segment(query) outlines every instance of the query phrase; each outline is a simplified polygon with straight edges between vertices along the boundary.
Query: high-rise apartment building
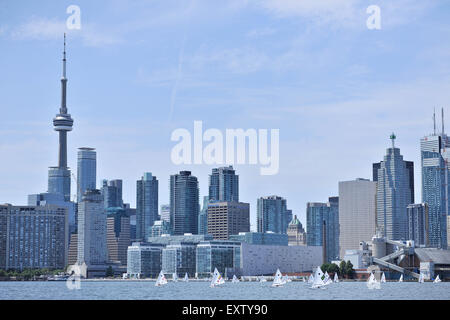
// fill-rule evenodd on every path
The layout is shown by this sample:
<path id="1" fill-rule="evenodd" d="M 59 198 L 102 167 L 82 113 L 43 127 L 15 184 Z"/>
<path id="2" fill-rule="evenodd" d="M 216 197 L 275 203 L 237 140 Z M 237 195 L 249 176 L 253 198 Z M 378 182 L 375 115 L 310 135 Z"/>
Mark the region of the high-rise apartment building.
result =
<path id="1" fill-rule="evenodd" d="M 230 235 L 235 235 L 241 232 L 250 232 L 250 218 L 249 203 L 231 202 L 227 201 L 225 202 L 218 202 L 211 202 L 208 204 L 207 223 L 208 221 L 207 233 L 213 235 L 214 240 L 228 240 Z"/>
<path id="2" fill-rule="evenodd" d="M 0 269 L 7 270 L 11 269 L 20 270 L 27 268 L 37 268 L 64 269 L 67 264 L 68 242 L 68 213 L 67 208 L 48 204 L 44 206 L 22 206 L 0 205 Z"/>
<path id="3" fill-rule="evenodd" d="M 148 173 L 144 173 L 143 177 L 137 181 L 136 224 L 136 237 L 137 241 L 145 241 L 150 236 L 151 228 L 156 220 L 158 220 L 158 181 L 156 177 L 152 175 L 149 171 Z"/>
<path id="4" fill-rule="evenodd" d="M 213 168 L 212 173 L 209 177 L 209 201 L 230 201 L 239 202 L 239 176 L 235 174 L 235 171 L 231 165 L 227 167 Z"/>
<path id="5" fill-rule="evenodd" d="M 377 226 L 387 239 L 394 240 L 407 240 L 407 206 L 412 203 L 411 195 L 410 172 L 405 161 L 404 161 L 399 148 L 395 148 L 395 141 L 396 137 L 393 133 L 391 136 L 392 143 L 392 147 L 388 148 L 383 160 L 378 170 L 377 189 Z"/>
<path id="6" fill-rule="evenodd" d="M 197 177 L 191 175 L 191 171 L 181 171 L 179 174 L 171 175 L 170 180 L 170 216 L 171 220 L 170 222 L 173 229 L 173 235 L 182 235 L 185 233 L 197 234 L 198 230 L 199 200 L 199 189 Z"/>
<path id="7" fill-rule="evenodd" d="M 330 261 L 339 259 L 339 210 L 338 197 L 330 197 L 328 203 L 307 203 L 307 231 L 306 238 L 308 246 L 322 246 L 325 254 L 324 255 L 325 261 L 331 262 Z"/>
<path id="8" fill-rule="evenodd" d="M 377 183 L 369 180 L 360 178 L 352 181 L 345 181 L 339 182 L 339 235 L 340 257 L 344 257 L 346 250 L 358 250 L 361 241 L 367 242 L 371 240 L 376 231 L 376 193 Z"/>
<path id="9" fill-rule="evenodd" d="M 270 231 L 276 233 L 281 233 L 285 234 L 289 223 L 292 219 L 292 211 L 287 209 L 287 204 L 286 199 L 274 195 L 270 196 L 262 197 L 257 200 L 257 231 L 262 233 Z"/>
<path id="10" fill-rule="evenodd" d="M 94 265 L 102 265 L 106 264 L 108 259 L 107 242 L 107 230 L 106 215 L 103 203 L 103 198 L 100 191 L 95 189 L 94 190 L 88 189 L 83 196 L 81 201 L 78 205 L 78 255 L 77 264 L 85 263 L 88 267 Z"/>

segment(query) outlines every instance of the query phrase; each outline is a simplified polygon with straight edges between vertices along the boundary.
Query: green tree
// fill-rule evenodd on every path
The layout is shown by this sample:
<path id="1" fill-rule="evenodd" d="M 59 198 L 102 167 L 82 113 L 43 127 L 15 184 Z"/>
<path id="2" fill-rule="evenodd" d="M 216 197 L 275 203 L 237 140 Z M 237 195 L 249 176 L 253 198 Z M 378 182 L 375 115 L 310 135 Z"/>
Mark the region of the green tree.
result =
<path id="1" fill-rule="evenodd" d="M 114 276 L 114 272 L 112 266 L 109 266 L 106 271 L 106 277 L 112 277 Z"/>
<path id="2" fill-rule="evenodd" d="M 340 262 L 339 269 L 339 276 L 340 274 L 343 278 L 344 277 L 346 276 L 346 265 L 347 265 L 345 261 L 344 260 Z"/>
<path id="3" fill-rule="evenodd" d="M 350 278 L 352 278 L 355 270 L 353 268 L 353 263 L 352 265 L 351 261 L 347 261 L 345 269 L 346 273 L 346 275 Z"/>

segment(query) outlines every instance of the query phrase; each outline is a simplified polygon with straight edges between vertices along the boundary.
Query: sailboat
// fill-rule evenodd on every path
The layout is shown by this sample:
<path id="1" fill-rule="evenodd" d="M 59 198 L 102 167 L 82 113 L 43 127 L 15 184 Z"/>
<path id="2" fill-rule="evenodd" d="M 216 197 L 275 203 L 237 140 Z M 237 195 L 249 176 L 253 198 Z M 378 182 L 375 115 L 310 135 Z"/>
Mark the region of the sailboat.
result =
<path id="1" fill-rule="evenodd" d="M 167 284 L 167 279 L 165 277 L 164 273 L 161 271 L 159 274 L 158 278 L 157 278 L 155 286 L 161 286 Z"/>
<path id="2" fill-rule="evenodd" d="M 327 272 L 326 270 L 324 277 L 323 282 L 327 285 L 332 283 L 333 282 L 330 277 L 328 273 Z"/>
<path id="3" fill-rule="evenodd" d="M 376 280 L 374 273 L 371 273 L 371 274 L 367 282 L 367 287 L 370 289 L 380 289 L 380 282 Z"/>
<path id="4" fill-rule="evenodd" d="M 305 277 L 302 277 L 302 282 L 306 282 L 306 281 Z"/>
<path id="5" fill-rule="evenodd" d="M 223 278 L 218 271 L 217 268 L 215 268 L 212 280 L 210 286 L 211 287 L 215 287 L 224 284 L 225 282 Z"/>
<path id="6" fill-rule="evenodd" d="M 439 275 L 437 275 L 436 280 L 435 278 L 434 283 L 438 283 L 442 281 L 439 277 Z"/>
<path id="7" fill-rule="evenodd" d="M 259 278 L 259 282 L 266 282 L 267 281 L 265 277 L 263 275 Z"/>
<path id="8" fill-rule="evenodd" d="M 398 282 L 403 282 L 403 274 L 401 274 L 401 275 Z"/>
<path id="9" fill-rule="evenodd" d="M 312 284 L 311 288 L 317 288 L 324 287 L 326 284 L 322 278 L 324 275 L 320 267 L 318 266 L 315 272 L 314 276 L 314 280 Z"/>
<path id="10" fill-rule="evenodd" d="M 183 280 L 184 282 L 188 282 L 189 281 L 188 276 L 187 272 L 186 274 L 185 272 L 185 276 Z"/>
<path id="11" fill-rule="evenodd" d="M 173 273 L 172 278 L 174 282 L 177 282 L 178 281 L 178 277 L 176 273 Z"/>
<path id="12" fill-rule="evenodd" d="M 239 281 L 239 279 L 235 276 L 237 275 L 233 275 L 232 282 L 233 283 L 238 283 Z"/>
<path id="13" fill-rule="evenodd" d="M 311 284 L 314 282 L 314 278 L 313 274 L 311 274 L 308 279 L 308 283 Z"/>
<path id="14" fill-rule="evenodd" d="M 337 283 L 339 282 L 338 276 L 336 271 L 336 273 L 334 275 L 334 282 Z"/>
<path id="15" fill-rule="evenodd" d="M 279 287 L 285 284 L 286 282 L 283 278 L 283 277 L 279 269 L 277 269 L 273 282 L 272 287 Z"/>
<path id="16" fill-rule="evenodd" d="M 379 282 L 384 283 L 386 282 L 385 276 L 385 273 L 383 272 L 381 279 L 382 280 Z"/>
<path id="17" fill-rule="evenodd" d="M 424 283 L 424 277 L 422 273 L 421 272 L 418 280 L 419 283 Z"/>

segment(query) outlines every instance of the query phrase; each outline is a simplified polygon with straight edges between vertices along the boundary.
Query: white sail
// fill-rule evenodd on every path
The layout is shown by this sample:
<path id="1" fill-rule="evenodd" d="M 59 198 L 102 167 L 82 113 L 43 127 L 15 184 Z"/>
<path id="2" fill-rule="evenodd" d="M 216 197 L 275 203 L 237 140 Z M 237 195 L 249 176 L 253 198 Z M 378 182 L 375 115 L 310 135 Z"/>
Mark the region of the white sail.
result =
<path id="1" fill-rule="evenodd" d="M 380 289 L 380 282 L 376 280 L 374 273 L 371 273 L 371 274 L 367 282 L 367 287 L 370 289 Z"/>
<path id="2" fill-rule="evenodd" d="M 156 286 L 161 286 L 167 284 L 167 279 L 165 277 L 164 273 L 161 271 L 156 281 L 155 287 Z"/>
<path id="3" fill-rule="evenodd" d="M 439 275 L 437 275 L 436 280 L 435 278 L 434 283 L 438 283 L 442 281 L 439 277 Z"/>
<path id="4" fill-rule="evenodd" d="M 339 282 L 338 276 L 336 271 L 336 273 L 334 275 L 334 282 L 337 283 Z"/>
<path id="5" fill-rule="evenodd" d="M 312 284 L 314 282 L 314 278 L 313 274 L 311 274 L 308 279 L 308 283 Z"/>
<path id="6" fill-rule="evenodd" d="M 173 281 L 176 282 L 178 281 L 178 277 L 176 273 L 173 273 L 172 276 Z"/>
<path id="7" fill-rule="evenodd" d="M 275 287 L 284 285 L 286 283 L 279 269 L 277 269 L 273 282 L 272 286 L 274 286 Z"/>
<path id="8" fill-rule="evenodd" d="M 381 283 L 385 283 L 386 281 L 385 277 L 385 273 L 383 272 L 381 279 Z"/>
<path id="9" fill-rule="evenodd" d="M 306 281 L 305 277 L 302 277 L 302 281 L 305 282 L 306 282 Z"/>
<path id="10" fill-rule="evenodd" d="M 419 283 L 424 283 L 424 277 L 422 273 L 421 272 L 418 280 Z"/>
<path id="11" fill-rule="evenodd" d="M 185 273 L 185 276 L 183 280 L 184 282 L 188 282 L 189 280 L 188 275 L 189 274 Z"/>
<path id="12" fill-rule="evenodd" d="M 326 270 L 323 281 L 325 285 L 326 284 L 327 286 L 327 284 L 331 284 L 332 282 L 332 281 L 328 273 L 327 272 Z"/>
<path id="13" fill-rule="evenodd" d="M 239 281 L 239 279 L 235 276 L 237 275 L 233 275 L 232 283 L 238 283 Z"/>
<path id="14" fill-rule="evenodd" d="M 262 275 L 259 279 L 260 282 L 266 282 L 267 281 L 265 277 L 263 276 Z"/>
<path id="15" fill-rule="evenodd" d="M 399 282 L 403 282 L 403 275 L 402 273 L 399 279 Z"/>
<path id="16" fill-rule="evenodd" d="M 314 275 L 314 280 L 311 288 L 318 288 L 326 285 L 323 279 L 322 278 L 322 277 L 326 278 L 325 277 L 320 267 L 317 267 L 317 268 Z"/>
<path id="17" fill-rule="evenodd" d="M 226 282 L 224 280 L 223 278 L 218 271 L 217 268 L 215 268 L 212 281 L 211 282 L 211 287 L 214 287 L 222 284 Z"/>

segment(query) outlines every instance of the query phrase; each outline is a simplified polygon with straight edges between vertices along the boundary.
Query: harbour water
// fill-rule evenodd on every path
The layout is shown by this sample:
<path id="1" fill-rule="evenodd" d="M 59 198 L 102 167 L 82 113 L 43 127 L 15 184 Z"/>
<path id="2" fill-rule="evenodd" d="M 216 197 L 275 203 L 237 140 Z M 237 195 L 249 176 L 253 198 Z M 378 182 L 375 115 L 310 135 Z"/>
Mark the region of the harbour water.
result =
<path id="1" fill-rule="evenodd" d="M 0 282 L 0 300 L 56 300 L 156 300 L 160 299 L 165 300 L 277 300 L 384 300 L 450 300 L 450 282 L 435 283 L 427 282 L 422 284 L 415 282 L 389 282 L 381 284 L 381 289 L 368 289 L 365 282 L 343 282 L 330 284 L 324 289 L 311 289 L 307 283 L 299 282 L 290 282 L 281 287 L 271 287 L 271 281 L 262 283 L 256 282 L 245 282 L 235 283 L 227 282 L 220 287 L 210 288 L 209 282 L 171 282 L 161 287 L 155 287 L 155 281 L 128 281 L 81 281 L 79 289 L 68 289 L 64 281 L 24 281 Z"/>

